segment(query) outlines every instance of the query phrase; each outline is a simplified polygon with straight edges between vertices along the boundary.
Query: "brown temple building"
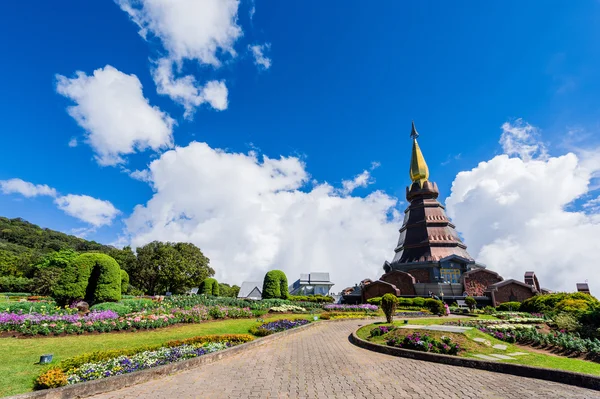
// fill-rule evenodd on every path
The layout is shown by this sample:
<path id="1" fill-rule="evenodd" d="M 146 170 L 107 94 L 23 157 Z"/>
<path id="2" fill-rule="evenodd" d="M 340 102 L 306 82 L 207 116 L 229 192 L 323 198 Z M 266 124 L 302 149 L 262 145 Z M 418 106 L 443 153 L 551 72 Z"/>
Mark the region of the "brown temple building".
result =
<path id="1" fill-rule="evenodd" d="M 409 205 L 405 212 L 394 257 L 391 262 L 386 261 L 383 266 L 384 274 L 376 281 L 365 279 L 359 285 L 345 289 L 342 294 L 345 302 L 364 302 L 368 299 L 390 293 L 400 296 L 427 296 L 433 294 L 448 301 L 462 299 L 466 296 L 473 296 L 483 303 L 490 303 L 495 306 L 502 302 L 513 301 L 522 301 L 534 295 L 548 292 L 540 287 L 538 280 L 533 272 L 527 272 L 524 277 L 524 282 L 513 280 L 504 280 L 501 276 L 475 261 L 468 251 L 455 229 L 455 225 L 447 217 L 444 206 L 438 201 L 439 191 L 436 183 L 429 180 L 429 170 L 417 141 L 418 134 L 413 122 L 411 136 L 413 142 L 410 169 L 411 185 L 406 188 L 406 197 Z"/>

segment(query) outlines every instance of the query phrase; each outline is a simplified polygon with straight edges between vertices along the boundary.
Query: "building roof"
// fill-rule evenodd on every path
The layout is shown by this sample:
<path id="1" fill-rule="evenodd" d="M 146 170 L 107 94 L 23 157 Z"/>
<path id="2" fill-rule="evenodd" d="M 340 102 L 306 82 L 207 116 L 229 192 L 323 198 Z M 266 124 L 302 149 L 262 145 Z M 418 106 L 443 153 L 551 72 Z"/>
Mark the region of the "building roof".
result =
<path id="1" fill-rule="evenodd" d="M 589 293 L 590 292 L 589 287 L 590 286 L 586 283 L 576 283 L 577 290 L 578 292 L 582 292 Z"/>
<path id="2" fill-rule="evenodd" d="M 245 298 L 249 296 L 255 288 L 258 289 L 259 293 L 262 293 L 262 285 L 264 285 L 260 282 L 243 282 L 240 288 L 240 290 L 238 294 L 238 298 Z"/>
<path id="3" fill-rule="evenodd" d="M 312 272 L 308 274 L 301 274 L 300 277 L 300 283 L 321 284 L 329 284 L 333 285 L 333 284 L 330 280 L 330 278 L 329 273 L 323 272 Z"/>

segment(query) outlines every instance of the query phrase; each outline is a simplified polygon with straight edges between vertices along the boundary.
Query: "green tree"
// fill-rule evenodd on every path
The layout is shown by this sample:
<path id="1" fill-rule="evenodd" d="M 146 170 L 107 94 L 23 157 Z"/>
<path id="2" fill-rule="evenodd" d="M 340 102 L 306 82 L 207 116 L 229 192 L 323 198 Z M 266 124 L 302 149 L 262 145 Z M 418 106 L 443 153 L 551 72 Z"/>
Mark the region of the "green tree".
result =
<path id="1" fill-rule="evenodd" d="M 167 291 L 175 293 L 182 293 L 193 287 L 198 287 L 208 277 L 214 275 L 214 271 L 209 265 L 209 259 L 203 255 L 200 249 L 191 243 L 166 243 L 155 241 L 137 248 L 137 261 L 129 271 L 130 283 L 134 286 L 141 289 L 150 294 L 163 293 Z"/>
<path id="2" fill-rule="evenodd" d="M 219 283 L 220 291 L 220 296 L 225 297 L 237 297 L 238 293 L 239 293 L 240 287 L 236 285 L 230 286 L 228 285 L 230 284 L 223 283 Z"/>
<path id="3" fill-rule="evenodd" d="M 394 294 L 388 293 L 382 297 L 381 302 L 381 306 L 386 318 L 387 323 L 392 323 L 398 302 L 398 298 Z"/>
<path id="4" fill-rule="evenodd" d="M 475 308 L 477 303 L 475 299 L 476 298 L 470 297 L 472 296 L 467 296 L 465 299 L 465 303 L 469 308 L 471 311 Z"/>
<path id="5" fill-rule="evenodd" d="M 278 298 L 285 299 L 289 296 L 287 278 L 284 272 L 280 270 L 272 270 L 266 273 L 263 284 L 262 298 L 265 299 Z"/>
<path id="6" fill-rule="evenodd" d="M 212 278 L 206 278 L 200 285 L 200 292 L 205 295 L 209 295 L 218 296 L 220 295 L 220 286 L 216 279 Z"/>
<path id="7" fill-rule="evenodd" d="M 129 276 L 127 272 L 125 270 L 121 269 L 120 271 L 121 281 L 121 294 L 125 294 L 128 292 L 129 286 Z"/>

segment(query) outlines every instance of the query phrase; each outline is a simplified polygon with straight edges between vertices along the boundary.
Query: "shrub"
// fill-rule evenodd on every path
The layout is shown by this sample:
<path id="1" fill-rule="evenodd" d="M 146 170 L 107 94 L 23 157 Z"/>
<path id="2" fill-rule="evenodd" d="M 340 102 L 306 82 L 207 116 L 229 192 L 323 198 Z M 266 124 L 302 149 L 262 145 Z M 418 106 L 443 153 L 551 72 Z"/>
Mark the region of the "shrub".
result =
<path id="1" fill-rule="evenodd" d="M 399 298 L 399 306 L 414 306 L 414 302 L 412 298 L 401 298 L 403 297 Z"/>
<path id="2" fill-rule="evenodd" d="M 217 280 L 213 278 L 206 278 L 201 284 L 200 288 L 200 292 L 205 295 L 219 296 L 220 290 L 219 284 Z"/>
<path id="3" fill-rule="evenodd" d="M 334 302 L 334 298 L 330 296 L 320 295 L 309 295 L 293 296 L 289 295 L 287 299 L 291 301 L 307 302 L 324 303 L 332 303 Z"/>
<path id="4" fill-rule="evenodd" d="M 388 293 L 382 297 L 381 305 L 382 309 L 385 314 L 387 322 L 392 324 L 394 314 L 398 303 L 398 299 L 395 295 Z"/>
<path id="5" fill-rule="evenodd" d="M 266 273 L 263 284 L 262 297 L 264 299 L 278 298 L 285 299 L 289 296 L 288 291 L 288 287 L 287 278 L 284 272 L 277 270 L 272 270 Z"/>
<path id="6" fill-rule="evenodd" d="M 581 311 L 586 311 L 590 310 L 590 303 L 582 299 L 575 299 L 565 298 L 555 305 L 554 310 L 560 312 L 572 312 L 570 313 Z"/>
<path id="7" fill-rule="evenodd" d="M 577 330 L 581 326 L 577 320 L 573 315 L 566 313 L 561 313 L 554 316 L 554 321 L 556 325 L 559 330 L 564 330 L 572 332 Z"/>
<path id="8" fill-rule="evenodd" d="M 375 297 L 367 300 L 367 303 L 370 304 L 374 305 L 381 306 L 381 303 L 382 297 Z"/>
<path id="9" fill-rule="evenodd" d="M 495 307 L 487 305 L 483 310 L 485 314 L 489 314 L 490 315 L 496 313 L 496 308 L 493 308 Z"/>
<path id="10" fill-rule="evenodd" d="M 30 291 L 33 287 L 33 280 L 28 278 L 22 277 L 5 276 L 0 278 L 0 292 L 26 292 Z"/>
<path id="11" fill-rule="evenodd" d="M 102 302 L 115 302 L 121 299 L 121 275 L 118 263 L 111 257 L 107 255 L 99 253 L 85 253 L 76 257 L 63 271 L 53 292 L 55 299 L 62 305 L 74 300 L 86 299 L 89 303 Z"/>
<path id="12" fill-rule="evenodd" d="M 476 306 L 477 302 L 476 302 L 475 298 L 471 297 L 472 296 L 468 296 L 465 298 L 465 302 L 467 306 L 468 306 L 470 310 L 473 310 Z"/>
<path id="13" fill-rule="evenodd" d="M 129 288 L 129 277 L 128 273 L 124 270 L 121 269 L 120 271 L 121 279 L 121 295 L 126 294 Z"/>
<path id="14" fill-rule="evenodd" d="M 54 367 L 42 373 L 34 382 L 34 389 L 37 390 L 55 388 L 67 385 L 67 378 L 62 369 Z"/>
<path id="15" fill-rule="evenodd" d="M 543 295 L 539 295 L 526 299 L 521 305 L 520 311 L 535 313 L 545 313 L 553 311 L 558 311 L 557 307 L 559 303 L 565 300 L 581 300 L 587 303 L 589 310 L 600 308 L 600 303 L 596 298 L 591 295 L 577 292 L 578 293 L 559 293 Z M 574 304 L 566 302 L 561 305 L 563 309 L 576 307 L 582 307 L 580 301 Z M 569 311 L 578 310 L 576 309 L 570 309 Z"/>
<path id="16" fill-rule="evenodd" d="M 413 302 L 414 306 L 423 307 L 425 302 L 425 299 L 421 297 L 417 297 L 413 299 Z"/>
<path id="17" fill-rule="evenodd" d="M 437 300 L 433 298 L 426 298 L 424 301 L 424 306 L 428 309 L 434 314 L 444 314 L 445 312 L 445 308 L 443 303 L 441 300 Z"/>
<path id="18" fill-rule="evenodd" d="M 159 303 L 151 300 L 151 299 L 140 298 L 138 299 L 124 299 L 119 302 L 129 308 L 130 308 L 132 312 L 137 312 L 154 309 Z"/>
<path id="19" fill-rule="evenodd" d="M 511 302 L 507 302 L 500 304 L 497 308 L 498 311 L 519 311 L 521 304 L 522 303 L 513 301 Z"/>
<path id="20" fill-rule="evenodd" d="M 116 303 L 109 302 L 97 304 L 91 307 L 89 311 L 100 311 L 111 310 L 115 312 L 120 316 L 124 316 L 132 312 L 132 309 L 124 303 Z"/>

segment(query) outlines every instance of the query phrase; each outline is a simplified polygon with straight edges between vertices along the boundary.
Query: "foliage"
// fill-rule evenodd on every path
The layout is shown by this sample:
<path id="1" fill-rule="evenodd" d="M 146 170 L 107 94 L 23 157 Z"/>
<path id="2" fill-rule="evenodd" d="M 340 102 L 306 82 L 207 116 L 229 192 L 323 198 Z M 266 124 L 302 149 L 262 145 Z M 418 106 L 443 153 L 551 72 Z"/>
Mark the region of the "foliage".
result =
<path id="1" fill-rule="evenodd" d="M 108 302 L 104 303 L 101 303 L 94 305 L 90 308 L 90 311 L 101 311 L 110 310 L 116 312 L 120 316 L 124 316 L 132 312 L 132 309 L 124 303 L 117 303 Z"/>
<path id="2" fill-rule="evenodd" d="M 208 295 L 219 296 L 220 291 L 219 290 L 219 284 L 216 279 L 212 278 L 206 278 L 200 285 L 200 290 L 201 294 Z"/>
<path id="3" fill-rule="evenodd" d="M 575 293 L 557 293 L 553 294 L 539 295 L 526 299 L 521 305 L 520 311 L 531 312 L 539 312 L 543 313 L 560 310 L 557 305 L 562 302 L 563 311 L 572 311 L 576 309 L 565 310 L 573 305 L 573 303 L 564 300 L 581 300 L 586 302 L 588 310 L 593 310 L 600 307 L 600 303 L 596 298 L 589 294 L 577 292 Z M 581 302 L 576 302 L 574 307 L 581 308 Z"/>
<path id="4" fill-rule="evenodd" d="M 414 300 L 411 298 L 406 298 L 400 297 L 399 300 L 399 306 L 402 307 L 409 307 L 414 306 Z"/>
<path id="5" fill-rule="evenodd" d="M 590 310 L 590 305 L 591 305 L 588 301 L 581 299 L 577 299 L 565 298 L 556 305 L 554 310 L 561 312 L 570 312 L 572 313 L 582 311 L 586 311 Z"/>
<path id="6" fill-rule="evenodd" d="M 521 304 L 520 302 L 513 301 L 511 302 L 507 302 L 500 304 L 497 308 L 498 311 L 519 311 Z"/>
<path id="7" fill-rule="evenodd" d="M 228 285 L 230 284 L 223 283 L 219 283 L 219 295 L 224 297 L 228 297 L 237 298 L 238 292 L 239 294 L 240 287 L 236 285 L 230 286 Z"/>
<path id="8" fill-rule="evenodd" d="M 390 332 L 390 331 L 394 331 L 396 328 L 392 326 L 378 326 L 370 331 L 370 337 L 375 337 L 384 335 Z"/>
<path id="9" fill-rule="evenodd" d="M 299 295 L 291 296 L 293 295 L 288 295 L 287 299 L 291 301 L 313 302 L 320 303 L 332 303 L 334 302 L 334 298 L 330 296 L 320 295 Z"/>
<path id="10" fill-rule="evenodd" d="M 120 271 L 121 283 L 121 293 L 122 295 L 127 293 L 128 292 L 129 284 L 129 276 L 127 272 L 125 270 L 121 269 Z"/>
<path id="11" fill-rule="evenodd" d="M 370 304 L 374 305 L 381 306 L 381 303 L 382 297 L 375 297 L 367 300 L 367 303 Z"/>
<path id="12" fill-rule="evenodd" d="M 436 339 L 427 334 L 422 334 L 418 332 L 401 337 L 393 337 L 387 340 L 386 345 L 390 346 L 420 351 L 444 354 L 453 355 L 457 355 L 462 349 L 458 343 L 453 342 L 451 337 L 444 336 L 439 340 Z"/>
<path id="13" fill-rule="evenodd" d="M 121 271 L 119 265 L 114 259 L 107 255 L 98 253 L 86 253 L 80 255 L 73 261 L 77 267 L 81 268 L 88 267 L 90 270 L 90 278 L 87 285 L 85 298 L 88 303 L 115 302 L 121 300 Z"/>
<path id="14" fill-rule="evenodd" d="M 214 270 L 209 267 L 209 259 L 203 254 L 199 248 L 189 243 L 166 243 L 155 241 L 136 249 L 137 255 L 137 261 L 127 270 L 133 285 L 151 294 L 170 292 L 175 293 L 183 293 L 193 287 L 198 287 L 208 277 L 214 275 Z"/>
<path id="15" fill-rule="evenodd" d="M 143 298 L 135 298 L 131 299 L 123 299 L 119 302 L 130 308 L 132 312 L 139 312 L 156 308 L 159 304 L 151 299 Z"/>
<path id="16" fill-rule="evenodd" d="M 415 297 L 414 299 L 413 297 L 413 302 L 414 306 L 423 307 L 425 302 L 424 298 L 420 297 Z"/>
<path id="17" fill-rule="evenodd" d="M 288 287 L 287 278 L 284 272 L 279 270 L 272 270 L 267 272 L 264 278 L 262 294 L 262 299 L 272 299 L 274 298 L 287 299 L 288 295 Z"/>
<path id="18" fill-rule="evenodd" d="M 384 313 L 386 317 L 387 323 L 392 323 L 397 304 L 398 304 L 398 299 L 395 295 L 387 293 L 382 297 L 381 306 Z"/>
<path id="19" fill-rule="evenodd" d="M 471 297 L 472 296 L 467 296 L 465 299 L 465 304 L 470 308 L 468 309 L 473 310 L 476 306 L 477 302 L 476 302 L 475 298 Z"/>
<path id="20" fill-rule="evenodd" d="M 0 292 L 24 292 L 29 291 L 33 286 L 33 280 L 29 278 L 24 277 L 4 276 L 0 278 Z"/>
<path id="21" fill-rule="evenodd" d="M 580 328 L 580 324 L 574 316 L 568 313 L 560 313 L 555 316 L 553 320 L 559 330 L 562 330 L 572 332 L 577 330 Z"/>
<path id="22" fill-rule="evenodd" d="M 424 306 L 431 311 L 431 313 L 439 315 L 440 314 L 444 314 L 445 312 L 445 308 L 443 303 L 441 300 L 437 300 L 433 298 L 426 298 L 424 302 Z"/>
<path id="23" fill-rule="evenodd" d="M 259 325 L 251 327 L 249 330 L 250 333 L 257 336 L 266 336 L 274 333 L 283 331 L 287 330 L 304 325 L 308 324 L 310 321 L 303 319 L 291 320 L 283 319 L 272 322 L 266 323 Z"/>

